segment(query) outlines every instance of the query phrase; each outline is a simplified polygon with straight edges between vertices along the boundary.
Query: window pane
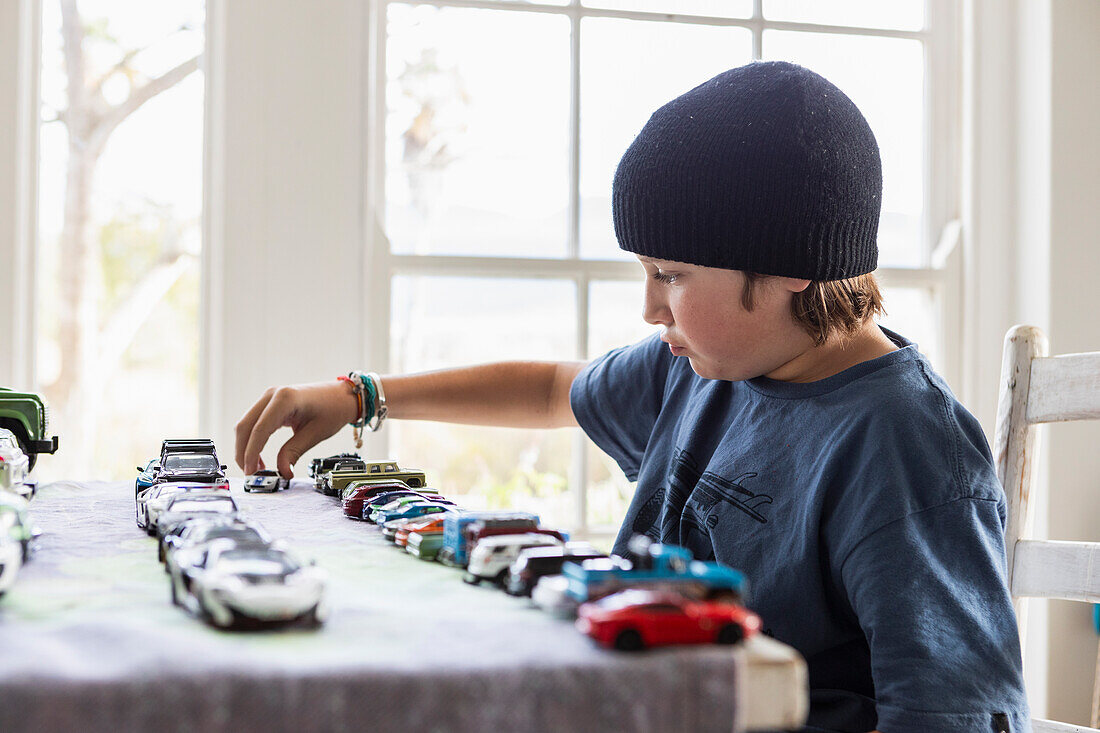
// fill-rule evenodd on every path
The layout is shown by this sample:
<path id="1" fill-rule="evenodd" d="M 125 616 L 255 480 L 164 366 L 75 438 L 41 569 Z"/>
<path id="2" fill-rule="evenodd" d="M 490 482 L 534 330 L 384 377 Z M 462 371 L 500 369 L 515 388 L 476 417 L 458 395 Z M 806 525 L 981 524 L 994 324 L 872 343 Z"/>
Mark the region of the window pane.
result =
<path id="1" fill-rule="evenodd" d="M 763 53 L 766 60 L 781 59 L 801 64 L 825 76 L 849 96 L 867 118 L 880 147 L 884 180 L 882 213 L 879 227 L 880 267 L 921 267 L 926 265 L 927 255 L 922 232 L 924 144 L 923 131 L 923 57 L 921 43 L 913 40 L 792 32 L 768 31 L 763 35 Z"/>
<path id="2" fill-rule="evenodd" d="M 195 434 L 198 424 L 197 380 L 200 232 L 202 189 L 204 79 L 198 68 L 127 115 L 101 146 L 69 146 L 69 126 L 86 129 L 100 120 L 105 105 L 124 106 L 142 85 L 202 53 L 205 4 L 200 0 L 155 5 L 134 0 L 81 0 L 76 7 L 83 49 L 85 103 L 70 104 L 59 3 L 43 2 L 39 200 L 39 240 L 36 253 L 37 345 L 37 383 L 52 405 L 52 433 L 61 435 L 61 451 L 39 462 L 40 481 L 64 476 L 109 477 L 133 476 L 133 466 L 145 463 L 165 436 Z"/>
<path id="3" fill-rule="evenodd" d="M 887 3 L 880 0 L 847 0 L 824 2 L 817 0 L 763 0 L 763 12 L 766 19 L 771 20 L 903 30 L 921 30 L 924 25 L 924 0 L 891 0 Z"/>
<path id="4" fill-rule="evenodd" d="M 749 18 L 752 14 L 752 0 L 582 0 L 583 5 L 594 8 L 666 13 L 733 18 Z"/>
<path id="5" fill-rule="evenodd" d="M 614 171 L 623 153 L 654 111 L 667 102 L 721 72 L 751 61 L 752 35 L 747 29 L 597 18 L 587 18 L 581 23 L 580 218 L 580 248 L 583 258 L 624 259 L 631 257 L 617 247 L 611 217 L 611 194 Z"/>
<path id="6" fill-rule="evenodd" d="M 941 347 L 936 326 L 938 319 L 936 303 L 933 292 L 924 288 L 907 288 L 896 287 L 883 289 L 884 303 L 888 315 L 878 320 L 882 325 L 916 343 L 920 351 L 927 356 L 935 369 L 942 374 L 943 369 Z"/>
<path id="7" fill-rule="evenodd" d="M 637 281 L 599 281 L 590 283 L 588 354 L 590 358 L 595 358 L 613 349 L 640 341 L 660 328 L 646 323 L 642 318 L 644 291 L 644 274 L 639 265 L 639 277 Z"/>
<path id="8" fill-rule="evenodd" d="M 396 372 L 418 371 L 510 359 L 570 359 L 575 352 L 575 290 L 571 282 L 534 279 L 460 278 L 397 276 L 393 281 L 392 369 Z M 431 484 L 463 506 L 474 508 L 514 508 L 538 512 L 546 525 L 566 527 L 574 523 L 574 500 L 566 485 L 572 445 L 572 431 L 481 428 L 412 421 L 389 422 L 394 456 L 404 465 L 423 467 Z"/>
<path id="9" fill-rule="evenodd" d="M 569 24 L 566 16 L 476 9 L 438 8 L 397 4 L 388 9 L 386 159 L 386 227 L 393 251 L 403 253 L 563 257 L 567 247 L 569 68 Z"/>

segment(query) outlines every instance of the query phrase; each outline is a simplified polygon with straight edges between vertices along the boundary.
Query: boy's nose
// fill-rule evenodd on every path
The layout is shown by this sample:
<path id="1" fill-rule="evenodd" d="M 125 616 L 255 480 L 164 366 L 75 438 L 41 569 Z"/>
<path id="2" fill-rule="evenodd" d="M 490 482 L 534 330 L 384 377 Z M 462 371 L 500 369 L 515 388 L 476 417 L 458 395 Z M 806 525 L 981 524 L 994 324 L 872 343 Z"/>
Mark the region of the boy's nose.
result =
<path id="1" fill-rule="evenodd" d="M 643 307 L 643 320 L 652 325 L 671 326 L 672 322 L 671 312 L 664 300 L 654 293 L 654 287 L 651 279 L 647 279 Z"/>

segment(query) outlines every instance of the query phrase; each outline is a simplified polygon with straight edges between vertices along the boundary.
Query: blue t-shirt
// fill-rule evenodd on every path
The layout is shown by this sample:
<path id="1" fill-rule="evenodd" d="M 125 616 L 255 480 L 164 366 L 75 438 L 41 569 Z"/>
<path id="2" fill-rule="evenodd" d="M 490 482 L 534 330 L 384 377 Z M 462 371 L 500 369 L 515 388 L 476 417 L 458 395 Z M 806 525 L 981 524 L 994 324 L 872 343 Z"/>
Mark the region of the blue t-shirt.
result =
<path id="1" fill-rule="evenodd" d="M 766 633 L 798 650 L 808 662 L 811 700 L 807 731 L 910 733 L 1030 732 L 1015 617 L 1006 584 L 1004 538 L 1006 506 L 983 431 L 911 342 L 883 329 L 899 349 L 814 383 L 788 383 L 762 377 L 736 382 L 699 378 L 685 357 L 674 357 L 656 336 L 597 358 L 573 382 L 570 404 L 581 427 L 638 485 L 614 547 L 621 553 L 634 532 L 691 549 L 698 556 L 744 570 L 751 585 L 749 605 L 763 618 Z"/>

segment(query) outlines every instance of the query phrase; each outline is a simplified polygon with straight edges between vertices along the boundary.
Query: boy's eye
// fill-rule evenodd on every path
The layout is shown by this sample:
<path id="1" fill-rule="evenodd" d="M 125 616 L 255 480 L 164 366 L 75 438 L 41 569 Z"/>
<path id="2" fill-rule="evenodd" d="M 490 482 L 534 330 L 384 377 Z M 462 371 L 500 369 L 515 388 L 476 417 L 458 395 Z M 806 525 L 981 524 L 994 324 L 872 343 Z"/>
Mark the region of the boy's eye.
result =
<path id="1" fill-rule="evenodd" d="M 653 273 L 652 278 L 657 281 L 668 284 L 668 283 L 672 283 L 675 279 L 677 275 L 673 274 L 665 273 L 659 270 L 658 270 Z"/>

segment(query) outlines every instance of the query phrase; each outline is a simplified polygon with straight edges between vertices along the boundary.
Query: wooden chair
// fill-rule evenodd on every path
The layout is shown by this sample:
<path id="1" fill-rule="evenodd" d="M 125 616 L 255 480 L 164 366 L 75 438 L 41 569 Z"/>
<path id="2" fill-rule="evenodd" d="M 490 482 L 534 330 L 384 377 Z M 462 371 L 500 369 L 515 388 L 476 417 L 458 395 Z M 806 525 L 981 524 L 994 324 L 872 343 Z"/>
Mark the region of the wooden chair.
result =
<path id="1" fill-rule="evenodd" d="M 1039 425 L 1052 422 L 1100 418 L 1100 352 L 1049 356 L 1047 338 L 1038 328 L 1015 325 L 1005 337 L 994 448 L 998 476 L 1007 494 L 1006 550 L 1009 583 L 1023 644 L 1027 598 L 1050 598 L 1100 603 L 1100 543 L 1032 540 L 1034 474 L 1039 461 Z M 1098 733 L 1097 729 L 1037 719 L 1033 723 L 1035 733 L 1078 731 Z"/>

